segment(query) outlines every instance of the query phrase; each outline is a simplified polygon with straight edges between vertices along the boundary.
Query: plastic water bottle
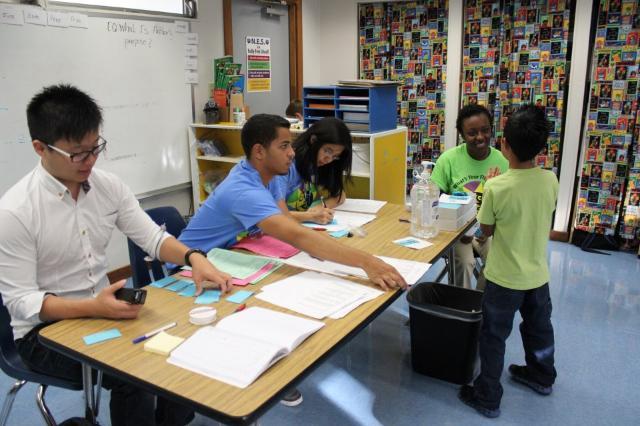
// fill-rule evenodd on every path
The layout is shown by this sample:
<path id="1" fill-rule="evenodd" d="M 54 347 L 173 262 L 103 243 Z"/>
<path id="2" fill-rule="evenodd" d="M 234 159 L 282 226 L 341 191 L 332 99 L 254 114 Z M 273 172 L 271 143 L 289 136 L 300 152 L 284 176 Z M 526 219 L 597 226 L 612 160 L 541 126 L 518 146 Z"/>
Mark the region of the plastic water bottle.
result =
<path id="1" fill-rule="evenodd" d="M 437 221 L 438 217 L 439 194 L 440 192 L 438 186 L 430 180 L 430 171 L 429 166 L 433 167 L 435 163 L 424 161 L 421 164 L 421 170 L 414 170 L 414 175 L 416 182 L 413 186 L 410 192 L 411 204 L 411 224 L 410 231 L 412 235 L 421 238 L 430 238 L 435 237 L 438 233 Z"/>

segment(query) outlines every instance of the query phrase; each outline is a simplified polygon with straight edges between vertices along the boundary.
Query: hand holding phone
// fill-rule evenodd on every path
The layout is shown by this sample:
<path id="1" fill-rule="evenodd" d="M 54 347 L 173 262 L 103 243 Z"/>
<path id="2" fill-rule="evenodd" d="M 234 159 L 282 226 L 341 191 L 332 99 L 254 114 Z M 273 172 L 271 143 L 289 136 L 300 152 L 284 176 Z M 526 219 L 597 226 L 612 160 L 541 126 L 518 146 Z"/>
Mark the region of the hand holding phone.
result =
<path id="1" fill-rule="evenodd" d="M 114 294 L 116 299 L 125 301 L 131 304 L 144 304 L 146 299 L 146 290 L 142 289 L 123 288 L 124 287 L 117 290 Z"/>

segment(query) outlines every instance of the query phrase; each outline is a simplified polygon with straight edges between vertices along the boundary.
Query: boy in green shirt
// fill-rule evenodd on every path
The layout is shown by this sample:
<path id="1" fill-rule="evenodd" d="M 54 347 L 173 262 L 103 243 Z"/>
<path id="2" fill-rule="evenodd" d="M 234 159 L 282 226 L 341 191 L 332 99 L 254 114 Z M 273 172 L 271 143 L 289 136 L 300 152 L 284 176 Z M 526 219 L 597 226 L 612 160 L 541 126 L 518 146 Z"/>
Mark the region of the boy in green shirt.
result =
<path id="1" fill-rule="evenodd" d="M 509 161 L 509 171 L 492 179 L 485 184 L 482 207 L 477 215 L 483 235 L 494 236 L 492 248 L 488 255 L 485 271 L 487 282 L 482 305 L 483 319 L 479 340 L 481 371 L 473 386 L 465 385 L 460 390 L 458 398 L 487 417 L 497 417 L 503 391 L 500 380 L 504 364 L 505 342 L 511 331 L 515 312 L 519 310 L 523 320 L 520 328 L 525 354 L 526 366 L 511 365 L 509 369 L 512 379 L 525 385 L 542 395 L 550 395 L 556 376 L 554 365 L 554 335 L 551 320 L 552 306 L 549 291 L 549 274 L 546 249 L 558 192 L 558 182 L 554 173 L 534 166 L 533 159 L 546 144 L 549 133 L 549 124 L 542 109 L 529 104 L 518 109 L 509 119 L 505 127 L 505 142 L 501 145 L 502 152 Z"/>

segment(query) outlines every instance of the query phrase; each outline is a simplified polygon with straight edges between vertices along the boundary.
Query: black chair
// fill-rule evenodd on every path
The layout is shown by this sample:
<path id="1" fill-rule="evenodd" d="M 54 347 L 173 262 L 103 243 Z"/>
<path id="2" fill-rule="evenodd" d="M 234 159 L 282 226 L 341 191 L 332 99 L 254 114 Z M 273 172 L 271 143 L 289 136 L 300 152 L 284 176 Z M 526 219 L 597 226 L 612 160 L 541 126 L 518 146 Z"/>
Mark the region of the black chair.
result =
<path id="1" fill-rule="evenodd" d="M 138 288 L 142 287 L 154 281 L 164 278 L 166 274 L 163 268 L 161 261 L 157 259 L 153 259 L 132 241 L 128 238 L 128 245 L 129 255 L 132 272 L 133 287 Z M 177 238 L 186 226 L 185 220 L 175 207 L 168 207 L 163 207 L 153 208 L 145 211 L 153 221 L 164 227 L 167 232 Z M 149 269 L 152 275 L 150 277 Z"/>
<path id="2" fill-rule="evenodd" d="M 15 346 L 12 328 L 10 324 L 10 316 L 0 296 L 0 367 L 5 374 L 17 380 L 6 395 L 0 416 L 0 426 L 4 426 L 8 418 L 17 393 L 27 382 L 38 383 L 39 385 L 36 395 L 37 404 L 42 415 L 47 425 L 55 426 L 56 423 L 47 406 L 44 400 L 44 396 L 48 386 L 54 386 L 71 390 L 83 390 L 82 383 L 78 383 L 46 375 L 32 370 L 24 364 Z M 94 409 L 95 416 L 97 414 L 97 405 Z"/>

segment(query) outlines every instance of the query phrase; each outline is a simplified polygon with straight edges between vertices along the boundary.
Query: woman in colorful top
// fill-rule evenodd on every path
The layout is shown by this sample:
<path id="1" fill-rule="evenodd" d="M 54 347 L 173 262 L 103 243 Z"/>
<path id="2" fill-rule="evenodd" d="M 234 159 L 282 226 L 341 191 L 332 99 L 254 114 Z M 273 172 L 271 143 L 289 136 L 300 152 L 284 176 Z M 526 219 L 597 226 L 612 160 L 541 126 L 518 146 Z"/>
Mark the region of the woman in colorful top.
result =
<path id="1" fill-rule="evenodd" d="M 270 184 L 270 189 L 276 198 L 280 207 L 283 211 L 288 212 L 297 220 L 301 222 L 307 221 L 323 224 L 329 223 L 333 218 L 333 208 L 345 201 L 344 181 L 351 179 L 352 147 L 352 140 L 349 130 L 341 120 L 331 117 L 327 117 L 317 122 L 298 137 L 294 144 L 295 159 L 290 167 L 287 175 L 276 177 Z"/>

